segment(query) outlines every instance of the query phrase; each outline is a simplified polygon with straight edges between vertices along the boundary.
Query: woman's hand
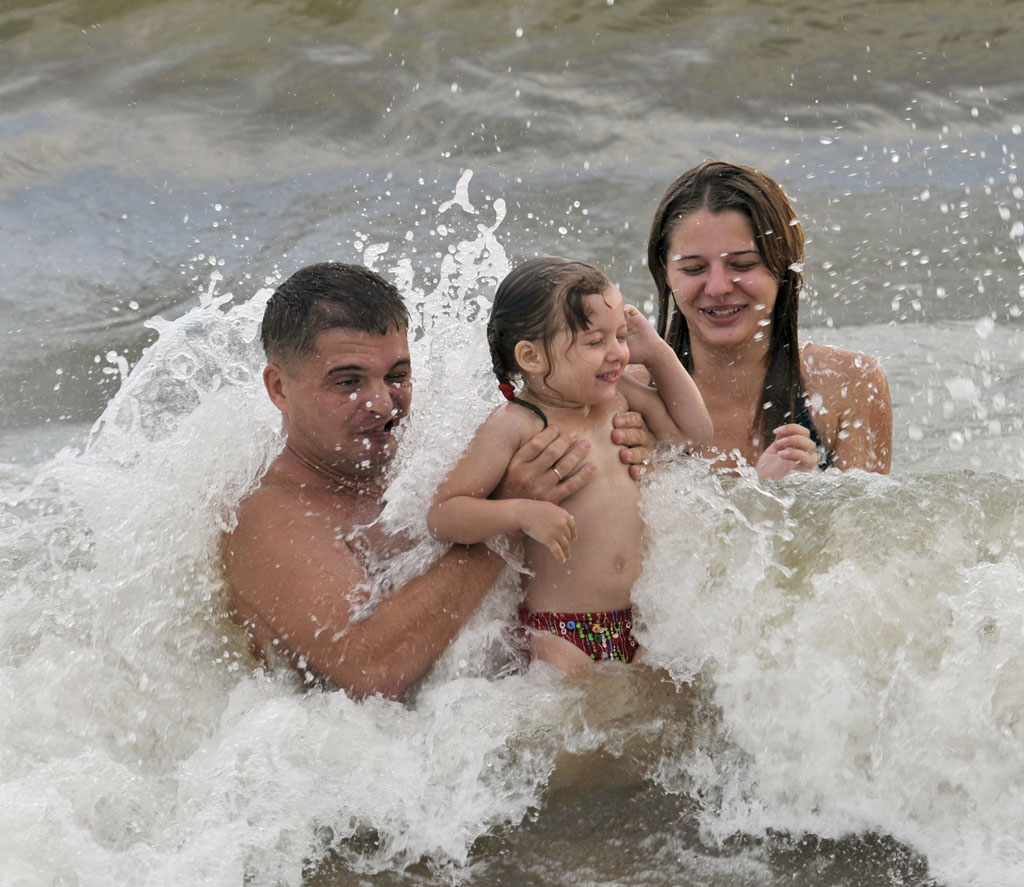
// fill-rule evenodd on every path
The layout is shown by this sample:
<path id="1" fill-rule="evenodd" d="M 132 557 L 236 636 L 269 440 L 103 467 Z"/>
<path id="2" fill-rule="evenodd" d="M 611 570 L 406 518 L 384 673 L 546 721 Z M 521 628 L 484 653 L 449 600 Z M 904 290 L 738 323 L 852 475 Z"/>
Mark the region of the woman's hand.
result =
<path id="1" fill-rule="evenodd" d="M 612 442 L 621 447 L 619 452 L 620 460 L 629 467 L 629 472 L 632 479 L 637 481 L 641 479 L 649 463 L 651 455 L 656 445 L 656 439 L 647 427 L 640 413 L 623 411 L 616 414 L 613 419 Z"/>
<path id="2" fill-rule="evenodd" d="M 810 472 L 818 470 L 818 458 L 817 447 L 811 439 L 809 429 L 797 424 L 787 424 L 775 429 L 775 439 L 756 462 L 756 472 L 761 479 L 780 479 L 793 471 Z"/>

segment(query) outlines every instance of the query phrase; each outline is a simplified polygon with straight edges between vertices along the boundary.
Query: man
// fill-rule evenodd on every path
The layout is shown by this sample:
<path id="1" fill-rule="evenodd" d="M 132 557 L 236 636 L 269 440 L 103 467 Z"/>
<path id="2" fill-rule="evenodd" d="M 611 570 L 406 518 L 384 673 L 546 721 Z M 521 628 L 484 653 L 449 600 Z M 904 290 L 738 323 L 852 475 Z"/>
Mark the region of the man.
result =
<path id="1" fill-rule="evenodd" d="M 396 288 L 363 266 L 325 263 L 303 268 L 279 286 L 268 303 L 262 324 L 262 341 L 268 359 L 263 378 L 269 397 L 282 413 L 286 443 L 257 488 L 239 507 L 237 526 L 220 545 L 234 619 L 248 631 L 257 655 L 278 654 L 295 666 L 320 675 L 357 698 L 376 694 L 395 699 L 427 671 L 469 618 L 506 564 L 485 546 L 454 547 L 423 574 L 389 593 L 367 616 L 353 619 L 354 605 L 364 601 L 370 582 L 358 554 L 343 541 L 355 527 L 370 523 L 380 514 L 385 473 L 397 449 L 393 429 L 408 413 L 413 388 L 406 331 L 409 315 Z M 544 498 L 556 503 L 582 488 L 594 476 L 594 465 L 584 462 L 590 445 L 546 428 L 518 452 L 496 496 Z M 613 436 L 626 447 L 623 457 L 636 475 L 652 441 L 637 414 L 620 415 Z"/>

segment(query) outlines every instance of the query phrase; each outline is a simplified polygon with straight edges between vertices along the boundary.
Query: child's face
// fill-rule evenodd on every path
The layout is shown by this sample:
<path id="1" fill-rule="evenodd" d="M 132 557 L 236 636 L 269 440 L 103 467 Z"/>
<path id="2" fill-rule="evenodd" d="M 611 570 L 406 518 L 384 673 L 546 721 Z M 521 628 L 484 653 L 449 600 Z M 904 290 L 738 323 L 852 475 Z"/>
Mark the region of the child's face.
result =
<path id="1" fill-rule="evenodd" d="M 573 334 L 571 330 L 563 329 L 553 339 L 550 346 L 551 373 L 546 380 L 547 387 L 566 401 L 591 404 L 607 402 L 617 395 L 617 384 L 629 361 L 629 351 L 626 343 L 627 329 L 622 294 L 613 286 L 601 293 L 584 296 L 584 305 L 589 321 L 588 328 Z"/>

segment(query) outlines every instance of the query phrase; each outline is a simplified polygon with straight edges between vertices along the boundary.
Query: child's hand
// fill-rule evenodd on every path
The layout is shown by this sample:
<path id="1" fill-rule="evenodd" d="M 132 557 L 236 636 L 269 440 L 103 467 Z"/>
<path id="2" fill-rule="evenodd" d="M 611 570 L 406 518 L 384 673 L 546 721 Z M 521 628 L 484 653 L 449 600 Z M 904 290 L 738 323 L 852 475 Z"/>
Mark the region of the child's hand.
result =
<path id="1" fill-rule="evenodd" d="M 524 500 L 522 504 L 521 529 L 525 534 L 547 547 L 559 562 L 564 563 L 569 559 L 570 545 L 577 535 L 574 517 L 563 508 L 547 502 Z"/>
<path id="2" fill-rule="evenodd" d="M 640 310 L 635 306 L 627 304 L 624 308 L 627 328 L 627 342 L 631 363 L 647 365 L 657 349 L 663 348 L 665 344 L 656 332 L 654 328 Z"/>

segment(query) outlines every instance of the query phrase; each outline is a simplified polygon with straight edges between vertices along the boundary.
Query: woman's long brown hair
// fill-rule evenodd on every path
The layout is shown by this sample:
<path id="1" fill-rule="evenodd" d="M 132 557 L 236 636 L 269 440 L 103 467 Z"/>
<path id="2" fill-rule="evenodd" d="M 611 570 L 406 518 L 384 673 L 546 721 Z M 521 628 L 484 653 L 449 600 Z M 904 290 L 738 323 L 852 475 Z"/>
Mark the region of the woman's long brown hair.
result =
<path id="1" fill-rule="evenodd" d="M 732 210 L 740 212 L 749 220 L 757 246 L 768 269 L 780 283 L 771 321 L 768 363 L 762 393 L 763 413 L 759 431 L 763 438 L 762 446 L 767 446 L 776 427 L 792 421 L 797 414 L 797 398 L 804 394 L 798 342 L 798 318 L 799 296 L 803 283 L 804 234 L 788 199 L 778 184 L 773 179 L 751 168 L 718 161 L 708 161 L 684 173 L 669 186 L 654 214 L 648 241 L 648 265 L 658 292 L 657 331 L 673 348 L 688 371 L 693 371 L 693 362 L 688 325 L 677 307 L 667 279 L 667 249 L 675 224 L 701 208 L 714 213 Z"/>

